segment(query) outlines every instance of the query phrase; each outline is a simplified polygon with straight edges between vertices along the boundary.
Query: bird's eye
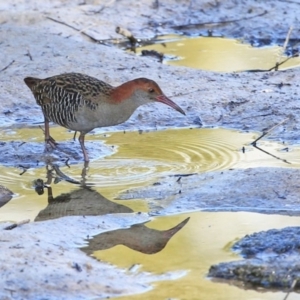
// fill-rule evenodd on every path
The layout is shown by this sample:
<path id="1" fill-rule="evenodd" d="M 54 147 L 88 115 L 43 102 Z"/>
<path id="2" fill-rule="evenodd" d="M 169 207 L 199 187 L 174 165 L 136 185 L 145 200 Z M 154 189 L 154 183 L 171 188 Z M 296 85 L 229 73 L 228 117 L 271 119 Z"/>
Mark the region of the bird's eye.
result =
<path id="1" fill-rule="evenodd" d="M 149 88 L 148 91 L 149 93 L 153 93 L 154 91 L 154 89 L 153 88 Z"/>

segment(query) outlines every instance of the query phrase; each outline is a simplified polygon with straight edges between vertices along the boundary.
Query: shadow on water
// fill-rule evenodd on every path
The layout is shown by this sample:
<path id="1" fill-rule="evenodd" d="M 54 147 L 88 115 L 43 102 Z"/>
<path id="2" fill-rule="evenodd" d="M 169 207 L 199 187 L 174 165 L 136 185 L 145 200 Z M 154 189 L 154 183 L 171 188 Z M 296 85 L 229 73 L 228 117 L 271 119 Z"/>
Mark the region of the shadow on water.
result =
<path id="1" fill-rule="evenodd" d="M 133 210 L 124 205 L 119 204 L 112 202 L 96 191 L 89 187 L 82 187 L 71 192 L 62 194 L 54 197 L 51 186 L 44 187 L 40 184 L 36 189 L 40 195 L 43 188 L 47 191 L 48 206 L 39 212 L 34 221 L 43 221 L 68 216 L 98 216 L 107 214 L 124 213 L 132 213 Z M 108 249 L 118 245 L 123 245 L 133 250 L 148 254 L 152 254 L 161 251 L 172 237 L 174 235 L 185 226 L 189 219 L 189 217 L 172 228 L 167 230 L 157 230 L 146 227 L 145 224 L 137 224 L 125 229 L 116 230 L 93 236 L 88 239 L 88 246 L 81 248 L 84 252 L 90 255 L 96 251 Z"/>

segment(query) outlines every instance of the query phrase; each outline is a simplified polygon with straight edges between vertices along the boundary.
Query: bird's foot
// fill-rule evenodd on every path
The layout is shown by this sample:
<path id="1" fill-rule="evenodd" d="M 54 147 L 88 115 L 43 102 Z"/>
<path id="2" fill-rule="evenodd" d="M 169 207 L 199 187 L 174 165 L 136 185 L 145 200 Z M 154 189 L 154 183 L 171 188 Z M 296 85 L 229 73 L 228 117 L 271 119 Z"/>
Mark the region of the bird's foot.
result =
<path id="1" fill-rule="evenodd" d="M 45 125 L 45 130 L 40 126 L 39 126 L 42 131 L 43 131 L 45 135 L 45 139 L 46 147 L 47 147 L 48 143 L 54 150 L 58 144 L 55 140 L 56 139 L 52 138 L 49 132 L 49 126 L 48 122 L 46 126 L 46 122 Z"/>
<path id="2" fill-rule="evenodd" d="M 50 150 L 49 147 L 52 149 L 55 149 L 57 147 L 58 143 L 50 136 L 48 136 L 50 137 L 45 139 L 46 150 Z"/>

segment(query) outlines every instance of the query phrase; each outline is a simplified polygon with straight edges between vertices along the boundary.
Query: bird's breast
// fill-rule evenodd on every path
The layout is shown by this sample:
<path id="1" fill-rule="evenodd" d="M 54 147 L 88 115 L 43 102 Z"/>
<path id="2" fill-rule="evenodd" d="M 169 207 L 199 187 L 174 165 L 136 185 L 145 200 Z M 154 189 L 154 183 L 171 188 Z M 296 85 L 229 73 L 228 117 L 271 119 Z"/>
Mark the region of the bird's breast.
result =
<path id="1" fill-rule="evenodd" d="M 101 103 L 97 105 L 97 106 L 94 110 L 87 106 L 80 106 L 74 116 L 76 121 L 68 123 L 68 128 L 72 130 L 89 132 L 95 128 L 111 126 L 119 124 L 124 122 L 129 119 L 133 112 L 134 112 L 135 108 L 120 104 Z"/>

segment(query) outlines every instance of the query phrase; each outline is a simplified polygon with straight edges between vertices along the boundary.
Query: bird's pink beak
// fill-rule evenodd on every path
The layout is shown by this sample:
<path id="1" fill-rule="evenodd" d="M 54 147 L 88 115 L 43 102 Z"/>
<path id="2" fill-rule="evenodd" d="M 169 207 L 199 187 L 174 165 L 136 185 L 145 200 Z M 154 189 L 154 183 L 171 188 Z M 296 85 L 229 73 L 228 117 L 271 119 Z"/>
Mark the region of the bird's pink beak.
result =
<path id="1" fill-rule="evenodd" d="M 183 111 L 181 107 L 180 107 L 170 99 L 164 95 L 160 95 L 156 97 L 156 101 L 163 103 L 171 107 L 184 115 L 186 115 L 184 111 Z"/>

